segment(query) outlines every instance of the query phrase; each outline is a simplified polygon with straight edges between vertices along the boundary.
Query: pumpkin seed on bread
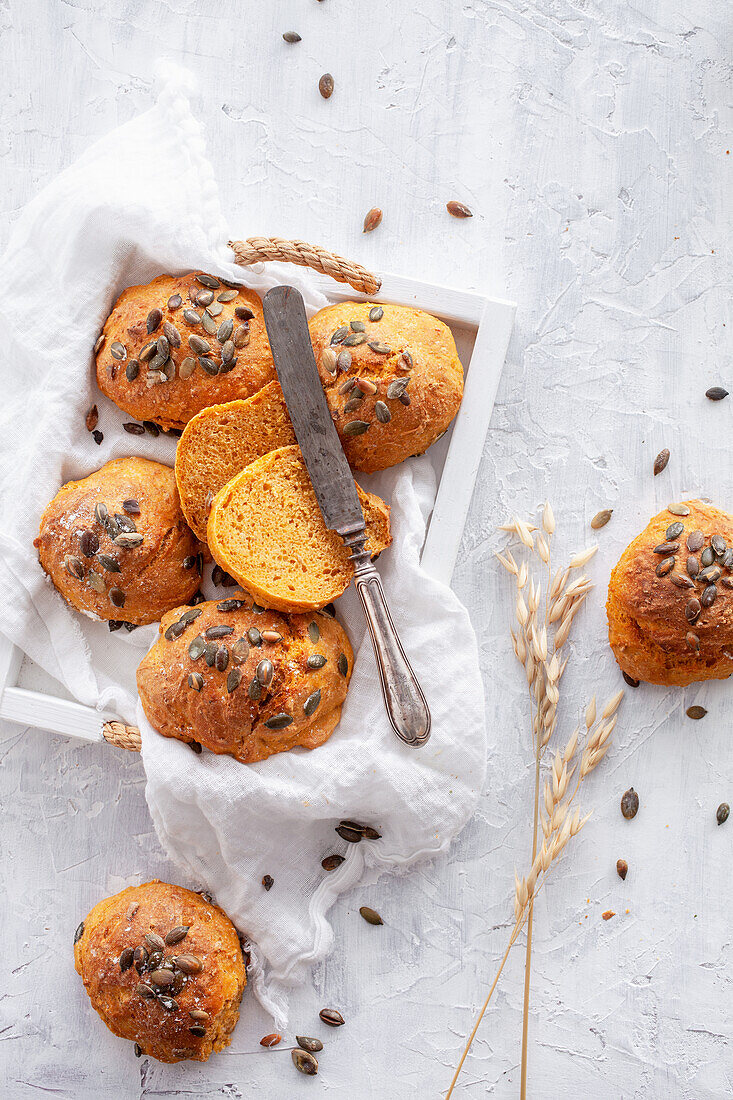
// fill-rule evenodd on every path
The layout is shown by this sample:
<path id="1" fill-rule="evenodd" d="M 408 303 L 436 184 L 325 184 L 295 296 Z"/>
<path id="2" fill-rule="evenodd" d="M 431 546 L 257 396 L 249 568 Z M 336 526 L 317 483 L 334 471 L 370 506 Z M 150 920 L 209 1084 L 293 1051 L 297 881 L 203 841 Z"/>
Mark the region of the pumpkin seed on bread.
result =
<path id="1" fill-rule="evenodd" d="M 295 444 L 295 437 L 279 382 L 272 381 L 257 393 L 245 400 L 238 400 L 211 406 L 198 413 L 187 425 L 177 447 L 175 471 L 183 511 L 190 526 L 202 541 L 206 541 L 208 516 L 213 496 L 237 474 L 257 458 L 277 448 Z"/>
<path id="2" fill-rule="evenodd" d="M 254 461 L 217 493 L 209 514 L 207 536 L 211 553 L 219 565 L 228 572 L 262 605 L 284 611 L 303 611 L 321 608 L 342 594 L 350 582 L 354 571 L 348 550 L 337 533 L 326 528 L 299 446 L 293 445 L 270 452 Z M 367 549 L 374 557 L 391 544 L 388 507 L 379 497 L 365 492 L 356 485 L 366 522 Z"/>

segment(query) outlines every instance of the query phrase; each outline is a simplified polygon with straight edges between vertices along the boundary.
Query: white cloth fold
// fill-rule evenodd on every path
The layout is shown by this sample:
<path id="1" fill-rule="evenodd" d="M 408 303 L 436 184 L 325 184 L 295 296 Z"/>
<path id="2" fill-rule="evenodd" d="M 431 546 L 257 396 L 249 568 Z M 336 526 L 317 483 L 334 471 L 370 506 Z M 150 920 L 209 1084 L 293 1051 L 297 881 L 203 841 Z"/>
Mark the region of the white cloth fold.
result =
<path id="1" fill-rule="evenodd" d="M 174 439 L 129 436 L 120 427 L 127 418 L 96 390 L 90 349 L 116 295 L 126 286 L 160 274 L 201 268 L 262 290 L 284 279 L 302 288 L 309 314 L 325 302 L 298 269 L 269 267 L 264 275 L 235 268 L 226 245 L 228 235 L 201 132 L 186 100 L 187 74 L 170 70 L 154 108 L 96 143 L 22 211 L 0 264 L 0 328 L 5 356 L 3 401 L 0 420 L 6 455 L 0 474 L 0 574 L 6 598 L 0 630 L 82 702 L 141 725 L 149 807 L 161 842 L 191 885 L 205 885 L 255 943 L 254 989 L 284 1026 L 287 985 L 302 978 L 308 965 L 327 954 L 333 937 L 325 915 L 335 898 L 365 875 L 405 866 L 445 848 L 470 816 L 483 783 L 485 751 L 483 697 L 475 637 L 466 611 L 451 591 L 422 572 L 418 560 L 436 484 L 430 462 L 414 459 L 363 482 L 392 505 L 393 544 L 378 563 L 392 612 L 432 710 L 434 735 L 424 749 L 409 750 L 393 736 L 384 711 L 374 659 L 356 596 L 348 591 L 337 607 L 358 656 L 341 722 L 328 743 L 311 753 L 299 749 L 250 767 L 205 752 L 195 759 L 186 745 L 159 737 L 148 725 L 136 700 L 135 668 L 157 633 L 155 626 L 117 633 L 70 610 L 44 575 L 32 545 L 43 509 L 65 480 L 86 476 L 108 460 L 134 453 L 173 465 Z M 332 831 L 343 816 L 376 824 L 383 839 L 348 846 Z M 98 447 L 84 427 L 85 410 L 96 402 L 104 441 Z M 347 860 L 329 875 L 319 865 L 326 853 L 346 850 Z M 260 885 L 264 873 L 276 880 L 269 893 Z"/>

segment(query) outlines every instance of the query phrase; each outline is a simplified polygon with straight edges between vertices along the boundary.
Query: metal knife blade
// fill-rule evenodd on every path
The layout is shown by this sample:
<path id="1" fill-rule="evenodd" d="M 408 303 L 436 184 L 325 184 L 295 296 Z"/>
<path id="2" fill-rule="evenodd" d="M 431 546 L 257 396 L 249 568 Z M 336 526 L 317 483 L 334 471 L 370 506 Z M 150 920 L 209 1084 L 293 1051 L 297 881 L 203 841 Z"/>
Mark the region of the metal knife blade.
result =
<path id="1" fill-rule="evenodd" d="M 294 429 L 326 527 L 340 533 L 355 532 L 364 527 L 364 519 L 353 477 L 331 416 L 314 357 L 302 296 L 294 287 L 277 285 L 266 294 L 263 301 L 265 323 L 276 369 Z"/>

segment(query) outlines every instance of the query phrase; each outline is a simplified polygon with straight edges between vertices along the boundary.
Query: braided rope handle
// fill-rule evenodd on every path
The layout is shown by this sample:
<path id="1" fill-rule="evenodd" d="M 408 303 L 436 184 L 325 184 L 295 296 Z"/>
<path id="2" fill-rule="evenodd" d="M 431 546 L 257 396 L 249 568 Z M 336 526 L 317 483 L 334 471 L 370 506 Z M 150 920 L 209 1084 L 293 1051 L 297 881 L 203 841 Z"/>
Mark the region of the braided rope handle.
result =
<path id="1" fill-rule="evenodd" d="M 275 261 L 288 262 L 313 269 L 329 276 L 338 282 L 347 283 L 355 290 L 368 296 L 378 293 L 381 286 L 381 279 L 363 267 L 323 248 L 302 241 L 277 238 L 254 237 L 243 241 L 230 241 L 229 245 L 235 253 L 235 263 L 245 266 L 264 261 Z"/>
<path id="2" fill-rule="evenodd" d="M 103 724 L 102 731 L 104 739 L 113 746 L 136 752 L 141 751 L 141 736 L 138 728 L 115 721 L 108 721 Z"/>

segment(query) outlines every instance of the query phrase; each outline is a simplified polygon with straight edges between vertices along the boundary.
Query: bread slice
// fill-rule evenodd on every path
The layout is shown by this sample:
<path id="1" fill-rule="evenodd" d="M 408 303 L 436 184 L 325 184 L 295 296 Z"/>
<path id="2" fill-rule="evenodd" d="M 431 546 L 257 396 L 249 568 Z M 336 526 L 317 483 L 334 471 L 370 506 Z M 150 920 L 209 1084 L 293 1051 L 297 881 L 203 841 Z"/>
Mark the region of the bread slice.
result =
<path id="1" fill-rule="evenodd" d="M 207 534 L 210 549 L 217 563 L 228 572 L 262 605 L 282 611 L 303 611 L 321 608 L 342 594 L 353 577 L 353 564 L 339 535 L 326 529 L 299 447 L 295 445 L 275 450 L 257 459 L 231 480 L 215 497 L 209 515 Z M 367 548 L 374 557 L 390 544 L 389 507 L 378 497 L 357 487 L 367 529 Z"/>
<path id="2" fill-rule="evenodd" d="M 295 444 L 295 437 L 279 382 L 272 381 L 248 399 L 213 405 L 201 411 L 187 425 L 177 447 L 175 471 L 182 509 L 189 525 L 202 541 L 206 541 L 208 514 L 213 496 L 237 474 L 256 459 L 277 448 Z"/>

